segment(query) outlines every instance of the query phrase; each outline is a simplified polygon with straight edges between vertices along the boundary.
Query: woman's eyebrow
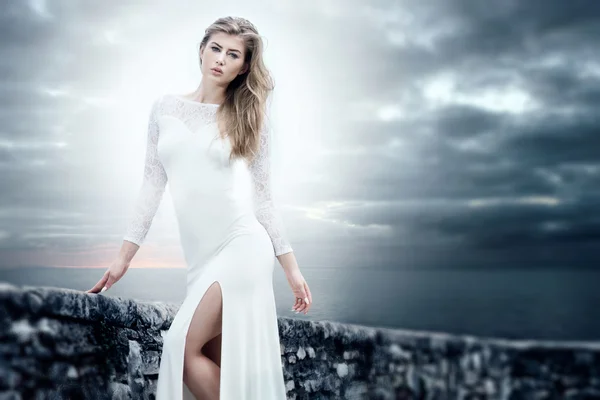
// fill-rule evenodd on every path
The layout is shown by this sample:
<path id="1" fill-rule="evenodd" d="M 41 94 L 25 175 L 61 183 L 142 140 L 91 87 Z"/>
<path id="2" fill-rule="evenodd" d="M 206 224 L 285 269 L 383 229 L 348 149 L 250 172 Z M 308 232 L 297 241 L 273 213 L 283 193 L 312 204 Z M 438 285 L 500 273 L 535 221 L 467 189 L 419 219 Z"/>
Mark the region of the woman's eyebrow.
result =
<path id="1" fill-rule="evenodd" d="M 220 48 L 222 48 L 222 46 L 218 44 L 219 43 L 213 41 L 212 43 L 211 41 L 211 44 L 215 44 L 216 45 Z M 231 51 L 235 51 L 241 54 L 241 51 L 240 51 L 236 49 L 230 49 Z"/>

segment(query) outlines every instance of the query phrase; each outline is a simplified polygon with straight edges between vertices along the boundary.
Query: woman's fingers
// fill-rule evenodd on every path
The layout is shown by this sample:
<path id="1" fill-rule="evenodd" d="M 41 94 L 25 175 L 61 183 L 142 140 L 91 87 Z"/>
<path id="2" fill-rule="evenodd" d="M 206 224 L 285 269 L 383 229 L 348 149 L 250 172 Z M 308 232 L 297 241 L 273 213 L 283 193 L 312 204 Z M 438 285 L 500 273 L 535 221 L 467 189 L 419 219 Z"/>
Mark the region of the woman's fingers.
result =
<path id="1" fill-rule="evenodd" d="M 300 304 L 297 308 L 297 311 L 305 313 L 306 307 L 307 307 L 307 303 L 302 299 L 300 299 L 298 300 Z M 306 297 L 305 295 L 304 297 Z"/>
<path id="2" fill-rule="evenodd" d="M 109 271 L 107 270 L 103 276 L 93 288 L 92 288 L 85 292 L 87 293 L 97 293 L 104 287 L 109 275 Z"/>
<path id="3" fill-rule="evenodd" d="M 305 291 L 305 287 L 304 282 L 303 280 L 299 287 L 295 292 L 295 294 L 297 298 L 297 300 L 299 304 L 296 309 L 297 312 L 304 312 L 307 306 L 306 299 L 307 299 L 307 295 Z"/>
<path id="4" fill-rule="evenodd" d="M 110 289 L 114 283 L 118 280 L 114 275 L 109 273 L 108 278 L 106 282 L 102 291 Z"/>
<path id="5" fill-rule="evenodd" d="M 303 301 L 299 298 L 297 298 L 296 301 L 296 303 L 294 307 L 294 311 L 299 312 L 300 312 L 301 309 L 303 305 Z"/>
<path id="6" fill-rule="evenodd" d="M 312 296 L 308 287 L 308 285 L 305 280 L 304 282 L 303 282 L 301 299 L 299 300 L 301 304 L 297 309 L 300 312 L 304 312 L 302 313 L 307 314 L 311 306 L 312 302 Z"/>
<path id="7" fill-rule="evenodd" d="M 292 310 L 293 311 L 297 311 L 297 308 L 300 306 L 301 302 L 300 304 L 300 299 L 296 298 L 295 304 L 293 305 Z"/>
<path id="8" fill-rule="evenodd" d="M 305 302 L 305 300 L 303 300 L 304 307 L 303 305 L 302 311 L 305 315 L 306 314 L 310 308 L 310 304 Z"/>
<path id="9" fill-rule="evenodd" d="M 301 284 L 293 289 L 294 296 L 296 297 L 295 302 L 291 310 L 299 314 L 301 312 L 305 314 L 309 311 L 312 303 L 312 296 L 309 289 L 308 285 L 304 279 Z"/>
<path id="10" fill-rule="evenodd" d="M 304 285 L 305 293 L 306 291 L 307 295 L 304 301 L 306 302 L 306 306 L 304 312 L 304 314 L 307 314 L 311 307 L 312 303 L 312 297 L 310 294 L 309 287 L 308 289 L 308 285 L 305 281 Z"/>
<path id="11" fill-rule="evenodd" d="M 312 299 L 312 295 L 311 294 L 310 289 L 307 283 L 305 281 L 305 289 L 307 293 L 308 297 L 309 305 L 311 305 L 313 301 Z"/>
<path id="12" fill-rule="evenodd" d="M 300 304 L 293 310 L 297 313 L 303 312 L 304 308 L 304 304 L 303 301 L 300 300 Z"/>

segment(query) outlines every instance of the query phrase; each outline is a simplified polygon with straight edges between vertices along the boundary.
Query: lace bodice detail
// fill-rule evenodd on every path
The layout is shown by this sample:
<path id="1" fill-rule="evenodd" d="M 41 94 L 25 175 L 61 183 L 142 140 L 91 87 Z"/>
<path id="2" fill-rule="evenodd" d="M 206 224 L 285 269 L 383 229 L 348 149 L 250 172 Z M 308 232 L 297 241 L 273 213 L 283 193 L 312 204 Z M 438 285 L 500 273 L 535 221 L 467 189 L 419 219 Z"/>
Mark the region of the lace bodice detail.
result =
<path id="1" fill-rule="evenodd" d="M 147 141 L 143 182 L 133 209 L 133 214 L 129 221 L 124 239 L 141 246 L 145 239 L 161 201 L 164 193 L 168 178 L 157 151 L 159 135 L 158 116 L 163 115 L 173 115 L 183 122 L 194 132 L 200 125 L 215 122 L 218 105 L 201 103 L 171 95 L 165 95 L 155 100 L 151 108 L 148 124 Z M 253 198 L 254 212 L 257 219 L 264 227 L 271 239 L 276 256 L 294 251 L 287 239 L 282 220 L 274 203 L 271 190 L 270 149 L 270 126 L 266 121 L 261 132 L 259 150 L 253 161 L 248 165 L 253 185 Z"/>

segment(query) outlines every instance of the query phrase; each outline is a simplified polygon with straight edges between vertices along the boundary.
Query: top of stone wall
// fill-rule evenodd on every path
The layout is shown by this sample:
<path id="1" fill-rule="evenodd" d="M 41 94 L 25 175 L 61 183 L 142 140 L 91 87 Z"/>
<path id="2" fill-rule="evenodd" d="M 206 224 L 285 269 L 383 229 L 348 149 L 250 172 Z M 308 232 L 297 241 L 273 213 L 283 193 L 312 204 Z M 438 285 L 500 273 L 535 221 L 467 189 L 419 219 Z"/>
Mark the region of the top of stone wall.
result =
<path id="1" fill-rule="evenodd" d="M 60 318 L 92 322 L 102 322 L 106 324 L 138 330 L 143 329 L 165 330 L 169 327 L 179 307 L 179 304 L 114 297 L 70 289 L 51 287 L 16 286 L 5 282 L 0 282 L 0 327 L 0 331 L 10 328 L 11 322 L 27 315 L 41 317 Z M 338 337 L 345 343 L 367 341 L 379 344 L 441 347 L 447 348 L 448 346 L 471 347 L 481 345 L 502 347 L 515 350 L 534 349 L 575 349 L 600 351 L 600 341 L 558 341 L 520 340 L 480 337 L 468 335 L 453 335 L 448 333 L 373 327 L 329 321 L 311 321 L 282 317 L 278 317 L 282 334 L 286 336 L 307 336 Z"/>

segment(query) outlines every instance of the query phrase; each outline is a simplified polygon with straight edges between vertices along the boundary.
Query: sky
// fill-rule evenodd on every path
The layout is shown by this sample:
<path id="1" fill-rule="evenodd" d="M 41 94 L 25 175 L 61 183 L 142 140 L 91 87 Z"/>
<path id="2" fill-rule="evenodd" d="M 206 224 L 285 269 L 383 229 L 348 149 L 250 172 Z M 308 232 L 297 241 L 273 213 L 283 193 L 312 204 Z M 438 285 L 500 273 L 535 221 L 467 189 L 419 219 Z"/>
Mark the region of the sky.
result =
<path id="1" fill-rule="evenodd" d="M 33 266 L 64 267 L 105 267 L 117 255 L 142 179 L 148 113 L 153 100 L 163 93 L 191 93 L 201 80 L 196 50 L 206 26 L 223 15 L 243 16 L 255 24 L 266 41 L 265 61 L 276 82 L 272 110 L 275 150 L 272 161 L 274 195 L 300 267 L 330 268 L 598 268 L 600 259 L 600 120 L 598 109 L 600 102 L 600 2 L 543 0 L 488 2 L 475 0 L 327 1 L 221 1 L 216 3 L 180 1 L 1 1 L 0 8 L 0 268 Z M 146 240 L 135 257 L 131 267 L 184 267 L 171 196 L 166 192 Z"/>

